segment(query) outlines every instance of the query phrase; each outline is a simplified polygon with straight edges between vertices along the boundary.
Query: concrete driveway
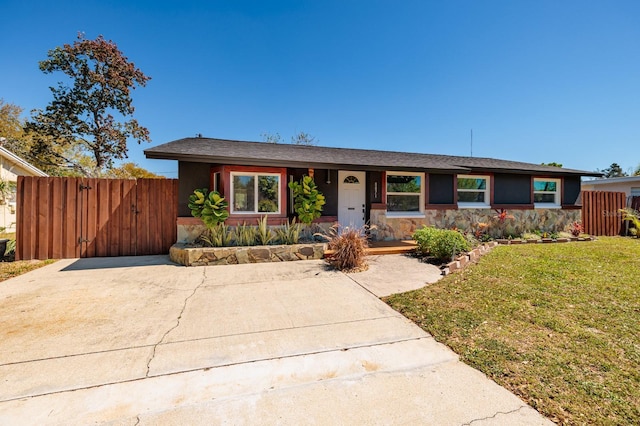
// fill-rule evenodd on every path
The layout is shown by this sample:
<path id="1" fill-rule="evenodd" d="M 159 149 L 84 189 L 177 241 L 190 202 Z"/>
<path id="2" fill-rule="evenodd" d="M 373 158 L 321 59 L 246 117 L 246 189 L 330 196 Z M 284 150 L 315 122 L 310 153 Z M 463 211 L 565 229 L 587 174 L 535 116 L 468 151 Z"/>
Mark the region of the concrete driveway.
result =
<path id="1" fill-rule="evenodd" d="M 425 285 L 430 266 L 408 258 L 372 260 L 372 270 L 379 273 L 347 275 L 327 269 L 322 261 L 186 268 L 172 264 L 166 256 L 64 260 L 0 284 L 0 424 L 115 424 L 119 425 L 168 424 L 493 424 L 551 424 L 537 412 L 475 370 L 459 362 L 456 355 L 374 296 L 385 292 L 381 275 L 394 264 L 414 261 L 399 269 L 424 270 L 425 274 L 404 279 L 406 287 Z M 387 273 L 393 292 L 403 277 Z"/>

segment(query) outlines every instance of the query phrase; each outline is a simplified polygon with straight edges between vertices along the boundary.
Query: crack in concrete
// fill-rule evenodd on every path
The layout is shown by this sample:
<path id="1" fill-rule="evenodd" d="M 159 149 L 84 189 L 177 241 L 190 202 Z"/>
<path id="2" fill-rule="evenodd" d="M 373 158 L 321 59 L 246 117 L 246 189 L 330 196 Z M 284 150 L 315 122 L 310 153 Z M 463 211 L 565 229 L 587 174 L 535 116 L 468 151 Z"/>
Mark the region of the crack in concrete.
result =
<path id="1" fill-rule="evenodd" d="M 495 419 L 499 414 L 507 415 L 515 413 L 527 407 L 528 406 L 524 405 L 516 409 L 507 412 L 503 412 L 499 411 L 490 416 L 482 418 L 474 419 L 468 423 L 464 423 L 460 426 L 469 426 L 475 422 L 487 420 L 491 419 Z"/>
<path id="2" fill-rule="evenodd" d="M 136 424 L 135 422 L 134 426 L 138 426 L 139 425 L 141 420 L 140 421 L 140 416 L 136 416 Z"/>
<path id="3" fill-rule="evenodd" d="M 238 336 L 256 335 L 264 333 L 276 332 L 312 328 L 317 328 L 334 325 L 350 324 L 370 321 L 374 321 L 382 319 L 397 318 L 406 319 L 401 315 L 395 312 L 393 315 L 389 315 L 351 320 L 321 323 L 298 326 L 277 328 L 227 334 L 224 334 L 186 339 L 173 341 L 165 344 L 170 345 L 209 340 Z M 24 360 L 0 364 L 0 367 L 24 364 L 51 360 L 81 357 L 89 355 L 102 354 L 137 349 L 150 348 L 157 344 L 149 344 L 145 345 L 130 346 L 111 349 L 91 351 L 64 355 Z M 200 286 L 200 288 L 206 288 L 209 286 Z"/>
<path id="4" fill-rule="evenodd" d="M 150 367 L 151 363 L 155 357 L 157 348 L 162 343 L 169 333 L 176 329 L 180 324 L 180 322 L 186 308 L 188 302 L 195 294 L 201 286 L 205 283 L 206 279 L 206 268 L 203 268 L 203 275 L 201 281 L 185 299 L 181 310 L 176 320 L 176 324 L 165 332 L 161 338 L 153 347 L 151 356 L 147 363 L 147 369 L 144 377 L 149 377 Z"/>
<path id="5" fill-rule="evenodd" d="M 243 364 L 254 364 L 266 361 L 270 361 L 336 352 L 348 351 L 353 349 L 370 348 L 383 345 L 390 345 L 411 341 L 428 340 L 434 338 L 431 336 L 423 336 L 365 344 L 354 345 L 340 348 L 334 348 L 304 352 L 286 354 L 264 358 L 249 359 L 237 362 L 232 362 L 210 366 L 201 366 L 192 368 L 182 369 L 178 371 L 168 372 L 152 376 L 139 377 L 117 381 L 107 382 L 84 386 L 71 389 L 64 389 L 38 394 L 26 395 L 18 396 L 4 400 L 0 399 L 0 403 L 25 399 L 29 399 L 52 395 L 70 393 L 100 388 L 106 386 L 137 382 L 144 379 L 151 379 L 159 377 L 169 377 L 197 371 L 207 371 L 220 368 L 235 366 Z M 450 362 L 459 362 L 456 360 L 446 360 L 431 364 L 434 365 Z M 396 371 L 408 371 L 404 368 Z"/>

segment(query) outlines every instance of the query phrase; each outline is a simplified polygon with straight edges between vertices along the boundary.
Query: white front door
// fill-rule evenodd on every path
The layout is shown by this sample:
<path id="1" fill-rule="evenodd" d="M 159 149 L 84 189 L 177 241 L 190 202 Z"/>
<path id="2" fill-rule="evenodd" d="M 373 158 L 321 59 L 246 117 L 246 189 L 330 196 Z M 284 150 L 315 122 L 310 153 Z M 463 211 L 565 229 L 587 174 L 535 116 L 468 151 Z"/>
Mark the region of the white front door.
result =
<path id="1" fill-rule="evenodd" d="M 343 227 L 361 227 L 365 224 L 366 182 L 366 172 L 354 171 L 344 171 L 340 170 L 338 173 L 338 222 Z"/>

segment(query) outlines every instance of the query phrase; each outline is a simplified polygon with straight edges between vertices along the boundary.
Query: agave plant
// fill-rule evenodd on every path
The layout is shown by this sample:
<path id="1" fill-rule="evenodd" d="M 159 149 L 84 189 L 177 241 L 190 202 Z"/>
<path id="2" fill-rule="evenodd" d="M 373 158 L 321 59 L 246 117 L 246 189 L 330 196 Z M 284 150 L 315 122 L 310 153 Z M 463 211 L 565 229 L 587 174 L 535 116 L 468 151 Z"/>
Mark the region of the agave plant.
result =
<path id="1" fill-rule="evenodd" d="M 298 243 L 301 231 L 301 224 L 296 222 L 295 217 L 289 222 L 285 223 L 282 227 L 276 229 L 276 233 L 279 241 L 283 244 L 289 245 Z"/>
<path id="2" fill-rule="evenodd" d="M 208 228 L 214 228 L 217 224 L 222 223 L 228 218 L 229 214 L 228 209 L 227 211 L 228 204 L 222 196 L 217 191 L 208 192 L 207 188 L 196 189 L 193 194 L 189 196 L 189 201 L 188 205 L 194 217 L 201 218 Z"/>
<path id="3" fill-rule="evenodd" d="M 233 232 L 234 241 L 237 246 L 252 246 L 256 245 L 257 236 L 256 227 L 243 223 L 242 224 L 238 224 Z"/>
<path id="4" fill-rule="evenodd" d="M 267 217 L 266 215 L 258 219 L 258 226 L 256 231 L 257 241 L 262 245 L 267 245 L 271 244 L 274 240 L 274 236 L 270 228 L 268 226 Z"/>
<path id="5" fill-rule="evenodd" d="M 219 223 L 215 226 L 207 229 L 207 231 L 201 235 L 200 234 L 199 240 L 207 246 L 216 247 L 227 247 L 231 245 L 232 237 L 232 233 L 227 225 Z"/>

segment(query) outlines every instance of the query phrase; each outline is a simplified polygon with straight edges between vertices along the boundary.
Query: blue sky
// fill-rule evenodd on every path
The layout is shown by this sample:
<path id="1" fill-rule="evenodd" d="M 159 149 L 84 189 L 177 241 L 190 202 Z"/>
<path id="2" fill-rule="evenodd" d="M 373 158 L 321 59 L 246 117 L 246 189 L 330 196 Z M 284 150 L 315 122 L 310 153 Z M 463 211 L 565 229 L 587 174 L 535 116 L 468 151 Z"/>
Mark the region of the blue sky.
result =
<path id="1" fill-rule="evenodd" d="M 264 132 L 278 133 L 287 141 L 300 130 L 318 138 L 319 145 L 459 155 L 470 155 L 470 133 L 473 128 L 473 155 L 537 163 L 556 161 L 567 167 L 588 170 L 602 169 L 617 161 L 628 172 L 640 163 L 640 1 L 503 0 L 381 1 L 320 0 L 312 1 L 52 1 L 0 0 L 2 27 L 0 34 L 0 98 L 23 107 L 26 114 L 33 108 L 44 108 L 52 98 L 48 89 L 63 77 L 40 73 L 37 62 L 46 58 L 47 50 L 74 41 L 79 30 L 91 38 L 101 35 L 116 42 L 127 57 L 152 78 L 147 87 L 134 90 L 135 117 L 151 131 L 152 144 L 129 143 L 129 159 L 152 171 L 177 178 L 176 162 L 144 159 L 143 149 L 199 133 L 209 137 L 260 141 Z"/>

